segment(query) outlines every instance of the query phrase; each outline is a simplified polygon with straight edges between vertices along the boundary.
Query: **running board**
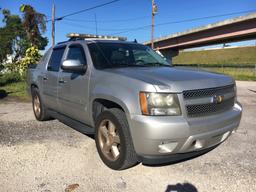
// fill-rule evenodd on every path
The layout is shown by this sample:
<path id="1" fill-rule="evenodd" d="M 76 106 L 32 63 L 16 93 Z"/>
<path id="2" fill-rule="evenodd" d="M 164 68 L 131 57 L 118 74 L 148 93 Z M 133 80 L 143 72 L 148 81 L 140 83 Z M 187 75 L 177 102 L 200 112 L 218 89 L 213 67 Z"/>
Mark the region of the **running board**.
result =
<path id="1" fill-rule="evenodd" d="M 88 134 L 91 135 L 95 134 L 95 132 L 94 128 L 91 127 L 85 124 L 73 119 L 68 117 L 65 115 L 59 113 L 52 110 L 49 110 L 48 108 L 50 116 L 56 119 L 58 119 L 58 120 L 66 125 L 71 127 L 80 132 L 84 134 Z"/>

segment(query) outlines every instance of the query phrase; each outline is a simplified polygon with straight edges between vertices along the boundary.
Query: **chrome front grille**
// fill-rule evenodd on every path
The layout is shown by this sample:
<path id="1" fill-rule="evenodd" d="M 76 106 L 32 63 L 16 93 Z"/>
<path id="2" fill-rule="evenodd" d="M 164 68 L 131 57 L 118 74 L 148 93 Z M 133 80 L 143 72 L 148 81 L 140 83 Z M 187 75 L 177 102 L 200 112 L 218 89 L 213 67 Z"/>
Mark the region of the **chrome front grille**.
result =
<path id="1" fill-rule="evenodd" d="M 230 109 L 233 107 L 235 100 L 235 89 L 234 85 L 229 85 L 231 86 L 218 87 L 214 88 L 202 89 L 183 91 L 183 95 L 188 118 L 189 117 L 195 117 L 208 115 L 216 113 L 225 111 Z M 216 97 L 221 97 L 218 101 Z"/>
<path id="2" fill-rule="evenodd" d="M 224 111 L 230 109 L 234 104 L 234 97 L 227 100 L 223 101 L 224 102 L 220 104 L 212 103 L 205 104 L 193 105 L 189 105 L 187 106 L 187 110 L 188 116 L 201 116 L 206 115 L 210 113 L 215 113 Z"/>
<path id="3" fill-rule="evenodd" d="M 184 99 L 194 98 L 210 96 L 213 96 L 218 93 L 218 94 L 222 94 L 230 92 L 234 92 L 234 85 L 230 85 L 228 86 L 219 87 L 213 88 L 202 89 L 192 90 L 184 91 L 183 93 Z"/>

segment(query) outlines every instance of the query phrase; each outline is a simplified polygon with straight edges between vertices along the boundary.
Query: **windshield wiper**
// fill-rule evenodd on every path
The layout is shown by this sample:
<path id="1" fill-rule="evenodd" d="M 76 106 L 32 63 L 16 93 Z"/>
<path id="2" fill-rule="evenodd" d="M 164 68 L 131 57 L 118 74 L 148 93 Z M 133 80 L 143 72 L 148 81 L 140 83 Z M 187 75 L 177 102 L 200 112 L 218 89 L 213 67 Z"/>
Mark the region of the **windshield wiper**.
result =
<path id="1" fill-rule="evenodd" d="M 147 65 L 156 66 L 156 67 L 160 66 L 167 67 L 171 67 L 173 66 L 162 63 L 158 62 L 155 62 L 151 63 L 147 63 Z"/>
<path id="2" fill-rule="evenodd" d="M 110 68 L 114 68 L 125 67 L 148 67 L 146 65 L 142 64 L 114 64 L 116 65 L 111 65 Z"/>
<path id="3" fill-rule="evenodd" d="M 153 67 L 151 66 L 156 67 L 160 67 L 158 66 L 165 67 L 171 67 L 173 66 L 161 63 L 155 62 L 156 63 L 152 63 L 136 64 L 114 64 L 110 66 L 106 67 L 107 68 L 120 68 L 124 67 L 122 68 L 129 67 Z"/>

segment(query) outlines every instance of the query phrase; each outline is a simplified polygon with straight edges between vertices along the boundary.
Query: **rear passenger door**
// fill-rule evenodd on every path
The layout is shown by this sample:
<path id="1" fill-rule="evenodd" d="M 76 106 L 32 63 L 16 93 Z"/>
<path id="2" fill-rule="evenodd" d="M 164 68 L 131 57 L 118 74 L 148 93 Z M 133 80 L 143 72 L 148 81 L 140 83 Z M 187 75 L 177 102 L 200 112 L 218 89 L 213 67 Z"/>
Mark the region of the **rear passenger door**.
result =
<path id="1" fill-rule="evenodd" d="M 45 72 L 42 77 L 43 87 L 44 102 L 47 107 L 58 111 L 59 110 L 57 101 L 58 93 L 58 83 L 59 69 L 61 64 L 65 49 L 65 46 L 58 46 L 60 47 L 55 47 L 53 50 Z"/>
<path id="2" fill-rule="evenodd" d="M 89 115 L 87 111 L 87 106 L 89 98 L 88 94 L 89 84 L 89 70 L 88 67 L 85 73 L 80 73 L 69 71 L 61 70 L 59 77 L 59 102 L 60 108 L 62 113 L 74 119 L 87 124 L 88 123 Z M 65 60 L 79 60 L 81 64 L 87 65 L 87 61 L 85 52 L 84 48 L 81 44 L 75 43 L 68 46 Z"/>

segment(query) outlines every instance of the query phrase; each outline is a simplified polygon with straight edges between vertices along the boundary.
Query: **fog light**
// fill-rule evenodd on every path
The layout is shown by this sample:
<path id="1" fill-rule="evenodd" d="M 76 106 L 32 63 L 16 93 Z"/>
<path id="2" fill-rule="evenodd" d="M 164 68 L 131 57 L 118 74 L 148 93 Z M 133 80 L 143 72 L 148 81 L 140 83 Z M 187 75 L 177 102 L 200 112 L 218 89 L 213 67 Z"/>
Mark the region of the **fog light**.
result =
<path id="1" fill-rule="evenodd" d="M 235 103 L 234 108 L 238 111 L 242 111 L 242 109 L 241 105 L 240 105 L 237 103 Z"/>
<path id="2" fill-rule="evenodd" d="M 200 149 L 204 147 L 205 143 L 205 140 L 201 140 L 197 139 L 198 140 L 194 140 L 192 143 L 192 146 L 196 149 Z"/>
<path id="3" fill-rule="evenodd" d="M 225 133 L 224 133 L 221 139 L 221 143 L 222 142 L 226 139 L 227 139 L 228 135 L 229 137 L 230 131 L 229 131 Z"/>
<path id="4" fill-rule="evenodd" d="M 162 153 L 170 153 L 171 152 L 176 148 L 177 144 L 176 142 L 171 142 L 169 143 L 165 143 L 158 145 L 159 149 L 159 152 Z"/>

